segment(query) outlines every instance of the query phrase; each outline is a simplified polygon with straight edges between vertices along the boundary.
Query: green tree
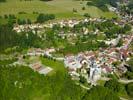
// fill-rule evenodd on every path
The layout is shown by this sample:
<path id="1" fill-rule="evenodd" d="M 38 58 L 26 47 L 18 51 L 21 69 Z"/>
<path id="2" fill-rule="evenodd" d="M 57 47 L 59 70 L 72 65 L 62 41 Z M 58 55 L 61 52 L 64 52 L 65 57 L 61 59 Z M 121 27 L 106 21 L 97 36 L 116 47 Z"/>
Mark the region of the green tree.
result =
<path id="1" fill-rule="evenodd" d="M 86 80 L 83 76 L 79 75 L 81 76 L 78 78 L 80 78 L 80 82 L 83 83 L 87 82 L 86 81 Z"/>
<path id="2" fill-rule="evenodd" d="M 133 79 L 133 72 L 127 71 L 124 75 L 125 77 L 129 79 Z"/>
<path id="3" fill-rule="evenodd" d="M 132 29 L 130 25 L 126 24 L 124 26 L 124 30 L 127 32 L 131 30 Z"/>
<path id="4" fill-rule="evenodd" d="M 86 14 L 85 12 L 84 17 L 90 18 L 90 16 L 87 12 Z"/>
<path id="5" fill-rule="evenodd" d="M 130 66 L 128 66 L 128 70 L 131 72 L 133 72 L 133 58 L 131 58 L 128 62 L 127 60 L 127 64 Z"/>
<path id="6" fill-rule="evenodd" d="M 0 2 L 6 2 L 6 0 L 0 0 Z"/>
<path id="7" fill-rule="evenodd" d="M 31 24 L 32 23 L 30 19 L 27 19 L 27 24 Z"/>
<path id="8" fill-rule="evenodd" d="M 123 45 L 123 40 L 121 38 L 116 46 L 119 47 Z"/>
<path id="9" fill-rule="evenodd" d="M 39 14 L 39 16 L 37 17 L 37 21 L 38 23 L 42 23 L 47 21 L 50 20 L 55 19 L 55 15 L 53 14 L 44 14 L 43 13 Z"/>
<path id="10" fill-rule="evenodd" d="M 106 82 L 104 86 L 111 90 L 112 90 L 112 91 L 117 93 L 121 91 L 123 87 L 122 86 L 118 81 L 113 79 L 114 80 L 110 80 Z"/>
<path id="11" fill-rule="evenodd" d="M 126 85 L 126 90 L 129 96 L 132 97 L 133 97 L 133 83 L 130 83 Z"/>
<path id="12" fill-rule="evenodd" d="M 88 91 L 82 99 L 83 100 L 120 100 L 118 96 L 114 93 L 112 92 L 114 91 L 109 90 L 109 89 L 102 86 L 96 86 L 94 87 Z"/>

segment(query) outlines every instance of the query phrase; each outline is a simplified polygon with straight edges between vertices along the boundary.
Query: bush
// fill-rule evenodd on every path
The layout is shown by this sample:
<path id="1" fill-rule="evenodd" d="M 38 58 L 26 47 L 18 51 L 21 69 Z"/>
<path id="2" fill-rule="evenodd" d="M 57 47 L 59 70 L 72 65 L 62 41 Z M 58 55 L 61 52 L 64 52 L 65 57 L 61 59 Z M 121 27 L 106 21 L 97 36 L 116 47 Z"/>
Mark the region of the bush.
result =
<path id="1" fill-rule="evenodd" d="M 91 16 L 87 13 L 86 13 L 82 16 L 87 17 L 89 18 Z"/>
<path id="2" fill-rule="evenodd" d="M 38 12 L 33 11 L 33 14 L 38 14 Z"/>
<path id="3" fill-rule="evenodd" d="M 7 19 L 8 17 L 8 15 L 4 15 L 4 18 Z"/>
<path id="4" fill-rule="evenodd" d="M 82 10 L 85 10 L 85 7 L 82 7 Z"/>
<path id="5" fill-rule="evenodd" d="M 55 19 L 55 15 L 53 14 L 44 14 L 43 13 L 39 14 L 39 16 L 37 17 L 37 21 L 38 23 L 42 23 L 47 21 L 50 20 Z"/>
<path id="6" fill-rule="evenodd" d="M 26 14 L 26 12 L 22 11 L 23 12 L 18 12 L 18 14 Z"/>
<path id="7" fill-rule="evenodd" d="M 78 9 L 73 8 L 73 12 L 75 12 L 76 14 L 77 10 Z"/>

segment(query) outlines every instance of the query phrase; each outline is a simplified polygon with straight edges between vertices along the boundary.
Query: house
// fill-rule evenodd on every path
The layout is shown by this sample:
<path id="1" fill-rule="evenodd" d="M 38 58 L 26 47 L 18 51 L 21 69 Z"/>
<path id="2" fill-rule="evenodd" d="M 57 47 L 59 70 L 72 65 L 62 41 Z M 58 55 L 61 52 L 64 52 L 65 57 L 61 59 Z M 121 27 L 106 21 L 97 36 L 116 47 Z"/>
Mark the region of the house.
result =
<path id="1" fill-rule="evenodd" d="M 76 71 L 77 69 L 82 67 L 82 66 L 78 60 L 76 59 L 78 58 L 73 55 L 70 54 L 66 56 L 64 60 L 64 62 L 65 66 L 69 69 L 72 69 Z"/>
<path id="2" fill-rule="evenodd" d="M 52 54 L 50 53 L 57 51 L 53 48 L 47 48 L 46 50 L 45 48 L 45 53 L 44 54 L 49 57 L 52 57 Z"/>
<path id="3" fill-rule="evenodd" d="M 32 56 L 40 56 L 45 54 L 45 51 L 39 48 L 31 48 L 30 50 L 29 48 L 27 55 Z"/>
<path id="4" fill-rule="evenodd" d="M 112 72 L 112 69 L 109 67 L 105 65 L 103 65 L 102 69 L 102 73 L 107 74 Z"/>
<path id="5" fill-rule="evenodd" d="M 118 37 L 118 38 L 107 41 L 105 41 L 105 44 L 110 45 L 116 46 L 119 42 L 119 41 L 121 38 L 120 34 Z"/>
<path id="6" fill-rule="evenodd" d="M 117 8 L 113 7 L 109 7 L 109 10 L 113 12 L 117 10 Z"/>
<path id="7" fill-rule="evenodd" d="M 44 66 L 39 62 L 32 64 L 29 66 L 35 71 L 39 72 L 41 74 L 45 74 L 45 75 L 52 71 L 53 69 L 49 67 L 45 66 Z"/>

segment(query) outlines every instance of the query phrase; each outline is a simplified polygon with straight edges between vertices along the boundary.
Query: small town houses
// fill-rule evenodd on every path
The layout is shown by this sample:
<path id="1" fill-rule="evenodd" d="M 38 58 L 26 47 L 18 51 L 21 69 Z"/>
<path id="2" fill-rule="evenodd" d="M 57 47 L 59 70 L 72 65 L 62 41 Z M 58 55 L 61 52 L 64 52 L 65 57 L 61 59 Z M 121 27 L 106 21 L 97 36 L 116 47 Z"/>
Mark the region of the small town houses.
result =
<path id="1" fill-rule="evenodd" d="M 66 55 L 64 58 L 60 58 L 64 61 L 65 66 L 72 77 L 72 79 L 74 79 L 79 80 L 79 76 L 84 76 L 82 77 L 86 78 L 87 82 L 93 84 L 91 85 L 96 85 L 97 80 L 98 80 L 103 76 L 108 74 L 112 74 L 116 71 L 118 71 L 124 73 L 128 70 L 121 64 L 116 66 L 115 67 L 114 63 L 118 62 L 122 63 L 130 59 L 129 57 L 129 53 L 132 54 L 132 51 L 128 50 L 128 48 L 133 39 L 133 36 L 131 35 L 119 35 L 116 39 L 108 40 L 103 41 L 108 45 L 113 45 L 108 48 L 99 48 L 99 50 L 95 51 L 90 51 L 80 52 L 76 55 L 70 54 Z M 106 19 L 92 18 L 88 18 L 90 19 L 76 20 L 62 20 L 57 22 L 44 24 L 38 24 L 22 25 L 18 25 L 14 27 L 14 30 L 19 33 L 25 31 L 33 31 L 35 34 L 35 32 L 37 28 L 37 33 L 41 32 L 42 30 L 45 31 L 45 28 L 53 28 L 54 25 L 59 25 L 61 28 L 65 26 L 72 28 L 76 25 L 80 23 L 94 22 L 102 22 L 106 21 Z M 43 50 L 39 48 L 32 48 L 28 50 L 27 55 L 32 56 L 43 56 L 43 55 L 54 58 L 55 59 L 58 59 L 58 57 L 55 58 L 53 57 L 52 52 L 56 52 L 55 48 L 51 48 Z M 32 63 L 31 68 L 39 72 L 40 73 L 44 73 L 50 70 L 49 67 L 45 69 L 39 64 L 33 64 Z M 59 36 L 63 38 L 68 37 L 75 37 L 77 33 L 69 32 L 67 34 L 63 32 L 59 32 L 58 35 Z M 123 20 L 119 21 L 118 22 L 114 21 L 114 24 L 119 25 L 123 25 L 128 21 L 125 21 L 124 16 Z M 90 31 L 85 27 L 83 27 L 83 32 L 82 34 L 86 35 Z M 120 40 L 121 38 L 123 42 L 123 45 L 120 47 L 116 47 L 116 46 Z M 92 31 L 93 34 L 98 34 L 100 30 L 96 29 L 93 33 Z M 111 10 L 113 9 L 114 11 L 114 8 L 110 8 Z"/>
<path id="2" fill-rule="evenodd" d="M 106 20 L 102 20 L 98 18 L 88 18 L 90 19 L 76 20 L 75 19 L 69 20 L 62 20 L 57 22 L 42 24 L 38 24 L 40 23 L 35 24 L 31 24 L 19 25 L 15 25 L 13 29 L 14 30 L 18 33 L 22 32 L 26 32 L 31 31 L 34 33 L 37 32 L 37 33 L 41 33 L 42 29 L 44 32 L 45 30 L 45 28 L 53 28 L 54 25 L 59 25 L 62 29 L 62 27 L 67 26 L 71 28 L 73 28 L 73 27 L 81 22 L 81 23 L 85 23 L 90 21 L 95 22 L 101 22 Z M 85 34 L 89 31 L 85 29 L 84 29 Z M 40 29 L 41 31 L 39 31 Z"/>
<path id="3" fill-rule="evenodd" d="M 133 39 L 133 36 L 129 35 L 131 36 L 128 36 L 124 37 L 124 42 L 122 47 L 115 47 L 104 49 L 100 48 L 99 50 L 95 51 L 88 51 L 79 53 L 76 55 L 71 55 L 73 54 L 66 55 L 65 60 L 64 58 L 64 63 L 69 72 L 73 79 L 79 79 L 79 77 L 80 75 L 85 77 L 87 81 L 93 85 L 96 85 L 96 81 L 100 79 L 101 77 L 101 75 L 112 74 L 116 71 L 116 70 L 120 72 L 124 73 L 128 70 L 121 64 L 117 68 L 113 63 L 117 62 L 121 62 L 122 63 L 127 60 L 129 60 L 129 53 L 133 51 L 131 51 L 127 50 L 129 46 Z M 126 46 L 127 48 L 124 47 Z"/>
<path id="4" fill-rule="evenodd" d="M 48 50 L 48 48 L 44 50 L 43 50 L 39 48 L 30 48 L 27 53 L 27 55 L 32 56 L 43 56 L 52 57 L 51 53 L 56 51 L 55 50 L 54 48 L 49 48 Z"/>
<path id="5" fill-rule="evenodd" d="M 117 71 L 118 71 L 121 73 L 125 73 L 127 70 L 123 65 L 122 63 L 130 59 L 129 56 L 130 56 L 129 54 L 133 52 L 129 50 L 128 49 L 128 48 L 133 39 L 133 36 L 131 35 L 126 35 L 128 36 L 124 36 L 120 38 L 123 39 L 123 45 L 120 47 L 114 47 L 116 46 L 109 47 L 105 49 L 106 48 L 100 48 L 99 50 L 95 51 L 89 51 L 81 52 L 76 55 L 70 54 L 67 55 L 63 58 L 62 59 L 64 62 L 65 67 L 67 68 L 69 73 L 72 77 L 72 79 L 77 80 L 79 80 L 79 76 L 84 76 L 82 77 L 86 78 L 87 82 L 93 84 L 91 85 L 96 85 L 98 80 L 103 76 L 105 76 L 108 74 L 112 74 Z M 52 57 L 55 59 L 52 54 L 52 52 L 56 52 L 55 48 L 43 49 L 45 50 L 38 48 L 32 48 L 28 50 L 27 55 L 32 56 L 42 56 L 44 55 L 48 57 Z M 30 65 L 33 70 L 37 71 L 41 74 L 46 74 L 52 70 L 50 67 L 44 67 L 39 63 L 34 63 Z M 116 67 L 114 64 L 116 62 L 120 62 L 121 64 Z"/>

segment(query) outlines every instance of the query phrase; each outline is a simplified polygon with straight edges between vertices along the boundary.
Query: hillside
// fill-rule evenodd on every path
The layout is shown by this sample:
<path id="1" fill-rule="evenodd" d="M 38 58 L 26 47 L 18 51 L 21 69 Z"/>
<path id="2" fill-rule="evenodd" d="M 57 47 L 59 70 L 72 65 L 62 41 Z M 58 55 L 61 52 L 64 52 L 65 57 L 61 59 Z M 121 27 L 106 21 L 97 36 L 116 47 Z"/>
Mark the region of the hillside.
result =
<path id="1" fill-rule="evenodd" d="M 2 3 L 0 3 L 0 15 L 2 16 L 6 14 L 16 14 L 17 17 L 20 18 L 29 18 L 33 20 L 36 18 L 37 14 L 33 14 L 33 12 L 44 13 L 50 13 L 55 14 L 57 18 L 73 18 L 74 17 L 78 18 L 82 18 L 82 14 L 83 15 L 86 13 L 93 17 L 101 17 L 101 16 L 109 18 L 116 16 L 113 12 L 104 12 L 98 8 L 94 6 L 88 6 L 86 5 L 87 1 L 83 1 L 69 0 L 55 0 L 47 2 L 45 2 L 38 0 L 27 1 L 21 0 L 7 0 L 6 2 Z M 24 11 L 27 14 L 17 14 Z M 76 9 L 77 12 L 75 13 L 74 14 L 73 9 Z M 83 7 L 85 8 L 83 11 Z"/>

